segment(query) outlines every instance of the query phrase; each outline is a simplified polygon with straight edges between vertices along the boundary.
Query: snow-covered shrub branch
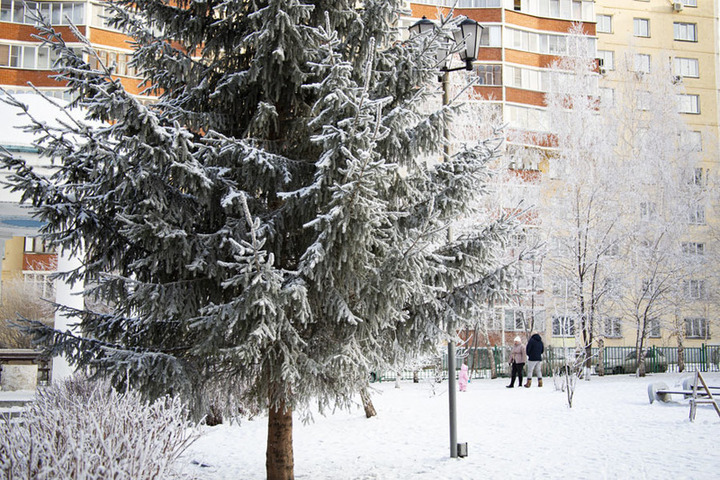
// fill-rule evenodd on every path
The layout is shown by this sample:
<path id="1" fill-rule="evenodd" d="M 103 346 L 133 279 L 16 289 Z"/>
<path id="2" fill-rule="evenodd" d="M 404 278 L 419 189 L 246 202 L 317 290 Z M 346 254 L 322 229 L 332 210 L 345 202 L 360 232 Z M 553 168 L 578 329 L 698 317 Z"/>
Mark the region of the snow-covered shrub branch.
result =
<path id="1" fill-rule="evenodd" d="M 81 378 L 75 378 L 38 391 L 36 398 L 18 418 L 5 418 L 0 421 L 0 477 L 9 478 L 68 480 L 144 479 L 172 478 L 176 460 L 197 437 L 198 431 L 189 425 L 185 409 L 178 398 L 165 397 L 148 404 L 134 391 L 120 393 L 112 389 L 107 382 L 91 382 Z"/>

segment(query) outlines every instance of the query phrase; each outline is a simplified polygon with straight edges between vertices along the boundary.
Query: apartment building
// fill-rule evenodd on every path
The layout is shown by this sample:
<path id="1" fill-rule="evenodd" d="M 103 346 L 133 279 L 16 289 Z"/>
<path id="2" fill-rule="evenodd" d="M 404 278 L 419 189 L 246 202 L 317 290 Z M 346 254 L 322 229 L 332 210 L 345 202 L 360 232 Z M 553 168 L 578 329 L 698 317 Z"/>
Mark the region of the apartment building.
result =
<path id="1" fill-rule="evenodd" d="M 38 34 L 35 26 L 37 15 L 47 18 L 69 45 L 79 49 L 81 44 L 69 28 L 70 23 L 77 26 L 80 33 L 87 39 L 97 52 L 100 60 L 108 67 L 112 66 L 114 73 L 130 93 L 139 93 L 139 79 L 130 62 L 132 50 L 126 36 L 107 27 L 104 20 L 104 7 L 100 4 L 88 0 L 80 1 L 45 1 L 1 0 L 0 5 L 0 87 L 12 93 L 29 92 L 29 82 L 48 95 L 62 98 L 66 95 L 62 85 L 52 78 L 51 66 L 55 60 L 53 52 L 32 35 Z M 97 60 L 88 58 L 91 64 L 97 64 Z"/>
<path id="2" fill-rule="evenodd" d="M 718 174 L 718 58 L 720 41 L 718 37 L 718 3 L 713 1 L 683 0 L 601 0 L 596 3 L 598 51 L 601 67 L 601 85 L 605 96 L 612 99 L 621 79 L 615 73 L 617 62 L 627 62 L 640 75 L 647 73 L 660 62 L 670 62 L 675 80 L 682 90 L 677 99 L 678 108 L 689 128 L 689 140 L 699 154 L 692 165 L 685 165 L 694 172 L 692 181 L 702 185 Z M 681 247 L 684 255 L 709 258 L 701 276 L 684 280 L 685 302 L 673 315 L 679 316 L 686 345 L 720 344 L 720 324 L 717 318 L 716 299 L 711 298 L 715 261 L 710 260 L 717 253 L 718 240 L 713 231 L 718 220 L 714 205 L 698 204 L 687 224 Z M 659 320 L 651 324 L 650 343 L 657 345 L 675 345 L 677 333 L 673 333 L 664 327 L 667 323 Z M 628 337 L 634 338 L 635 332 L 619 323 L 609 322 L 606 333 L 608 345 L 628 344 Z M 687 158 L 677 158 L 680 164 L 687 162 Z"/>
<path id="3" fill-rule="evenodd" d="M 482 47 L 474 69 L 481 85 L 478 89 L 486 100 L 497 104 L 507 125 L 507 155 L 510 159 L 510 167 L 526 180 L 524 187 L 529 192 L 548 172 L 553 150 L 548 136 L 552 131 L 552 121 L 545 110 L 544 96 L 548 86 L 550 64 L 566 52 L 565 37 L 574 22 L 581 22 L 597 52 L 600 93 L 611 100 L 620 80 L 614 75 L 616 63 L 628 55 L 637 72 L 647 71 L 655 60 L 664 59 L 672 63 L 677 82 L 682 84 L 684 91 L 677 99 L 679 107 L 690 128 L 690 139 L 702 153 L 699 163 L 693 166 L 697 182 L 703 182 L 717 170 L 718 108 L 718 7 L 716 2 L 653 0 L 601 0 L 590 2 L 563 0 L 496 0 L 424 1 L 410 2 L 412 18 L 434 18 L 438 9 L 456 5 L 455 12 L 476 20 L 484 26 Z M 573 344 L 574 329 L 564 325 L 562 316 L 557 315 L 558 291 L 544 276 L 542 265 L 532 264 L 530 279 L 518 287 L 519 303 L 498 308 L 491 325 L 494 330 L 489 343 L 507 343 L 516 333 L 532 329 L 542 331 L 547 342 L 556 346 Z M 711 288 L 708 279 L 685 280 L 689 305 L 686 312 L 673 313 L 683 316 L 685 344 L 691 346 L 713 342 L 712 325 L 720 329 L 706 291 Z M 698 205 L 698 211 L 689 224 L 681 249 L 689 255 L 708 255 L 714 250 L 711 226 L 714 220 L 711 206 Z M 631 323 L 614 317 L 600 320 L 596 338 L 604 338 L 609 346 L 634 345 L 637 331 Z M 660 346 L 675 346 L 675 334 L 664 328 L 657 318 L 651 322 L 648 344 Z M 539 226 L 529 224 L 528 232 Z"/>
<path id="4" fill-rule="evenodd" d="M 552 126 L 545 107 L 545 94 L 549 86 L 551 65 L 568 51 L 567 36 L 574 23 L 582 23 L 591 49 L 595 50 L 595 2 L 575 0 L 497 0 L 421 1 L 410 3 L 413 18 L 435 18 L 439 7 L 455 6 L 455 13 L 478 21 L 483 27 L 480 52 L 470 75 L 477 75 L 479 84 L 477 90 L 485 101 L 495 104 L 506 124 L 506 153 L 508 157 L 511 181 L 502 187 L 505 192 L 513 191 L 502 199 L 505 209 L 514 209 L 520 196 L 538 198 L 539 185 L 552 153 L 551 140 L 548 136 Z M 509 305 L 498 306 L 489 314 L 487 338 L 479 340 L 479 344 L 512 344 L 512 338 L 522 331 L 537 330 L 551 336 L 551 319 L 547 318 L 545 282 L 541 260 L 534 258 L 523 261 L 526 277 L 517 285 L 516 294 L 517 301 Z M 526 238 L 513 239 L 511 250 L 522 248 L 522 243 L 529 237 L 538 236 L 537 231 L 540 226 L 538 219 L 529 214 L 525 231 Z"/>

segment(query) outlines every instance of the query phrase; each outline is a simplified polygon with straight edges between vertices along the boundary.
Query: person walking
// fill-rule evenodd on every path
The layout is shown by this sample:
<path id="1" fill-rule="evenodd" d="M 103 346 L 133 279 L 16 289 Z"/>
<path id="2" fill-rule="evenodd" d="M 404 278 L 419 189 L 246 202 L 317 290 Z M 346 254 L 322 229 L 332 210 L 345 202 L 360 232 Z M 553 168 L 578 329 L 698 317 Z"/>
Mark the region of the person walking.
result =
<path id="1" fill-rule="evenodd" d="M 524 388 L 530 388 L 532 383 L 532 378 L 534 374 L 538 377 L 538 388 L 543 386 L 541 366 L 542 359 L 542 355 L 544 351 L 544 346 L 541 338 L 538 333 L 534 333 L 530 338 L 527 344 L 526 351 L 528 359 L 528 364 L 527 381 Z"/>
<path id="2" fill-rule="evenodd" d="M 515 336 L 514 343 L 510 354 L 511 376 L 511 381 L 507 388 L 513 388 L 516 376 L 518 379 L 518 387 L 522 387 L 523 369 L 527 360 L 527 357 L 524 345 L 523 345 L 519 336 Z"/>

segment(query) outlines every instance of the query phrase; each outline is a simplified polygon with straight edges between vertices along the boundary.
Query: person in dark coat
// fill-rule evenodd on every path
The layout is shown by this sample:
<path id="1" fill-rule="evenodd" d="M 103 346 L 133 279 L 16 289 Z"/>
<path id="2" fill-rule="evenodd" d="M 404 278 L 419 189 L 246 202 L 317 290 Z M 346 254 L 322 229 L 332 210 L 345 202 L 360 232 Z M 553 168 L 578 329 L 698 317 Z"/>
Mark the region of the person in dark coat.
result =
<path id="1" fill-rule="evenodd" d="M 532 383 L 532 378 L 534 374 L 538 377 L 538 387 L 542 387 L 542 373 L 541 369 L 542 355 L 544 351 L 544 346 L 541 338 L 538 333 L 534 333 L 528 341 L 526 349 L 528 360 L 528 364 L 527 381 L 525 385 L 526 388 L 530 388 Z"/>

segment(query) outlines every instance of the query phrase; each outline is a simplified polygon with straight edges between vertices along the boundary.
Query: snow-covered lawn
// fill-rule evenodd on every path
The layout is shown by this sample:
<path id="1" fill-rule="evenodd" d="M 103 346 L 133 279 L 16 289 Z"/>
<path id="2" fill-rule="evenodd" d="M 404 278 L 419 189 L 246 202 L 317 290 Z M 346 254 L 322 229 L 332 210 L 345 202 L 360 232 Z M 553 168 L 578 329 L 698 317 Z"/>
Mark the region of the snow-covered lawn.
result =
<path id="1" fill-rule="evenodd" d="M 592 377 L 592 381 L 578 381 L 572 410 L 568 408 L 565 393 L 555 390 L 552 378 L 547 378 L 543 387 L 505 389 L 506 379 L 471 381 L 467 393 L 458 393 L 458 442 L 468 442 L 469 457 L 457 459 L 449 458 L 449 439 L 447 382 L 440 384 L 421 383 L 403 382 L 398 390 L 392 382 L 372 385 L 376 390 L 373 400 L 378 416 L 367 420 L 360 407 L 352 412 L 338 411 L 306 425 L 296 419 L 294 431 L 295 473 L 297 479 L 387 479 L 568 478 L 579 479 L 648 478 L 696 479 L 716 478 L 720 471 L 718 443 L 720 439 L 720 419 L 711 406 L 699 405 L 695 423 L 688 421 L 688 402 L 680 399 L 674 404 L 648 403 L 647 384 L 661 381 L 675 387 L 688 375 L 669 373 L 637 378 L 629 376 Z M 260 417 L 240 424 L 209 427 L 183 457 L 188 472 L 207 479 L 265 479 L 266 417 Z M 710 385 L 720 385 L 720 374 L 709 373 L 704 376 Z"/>

